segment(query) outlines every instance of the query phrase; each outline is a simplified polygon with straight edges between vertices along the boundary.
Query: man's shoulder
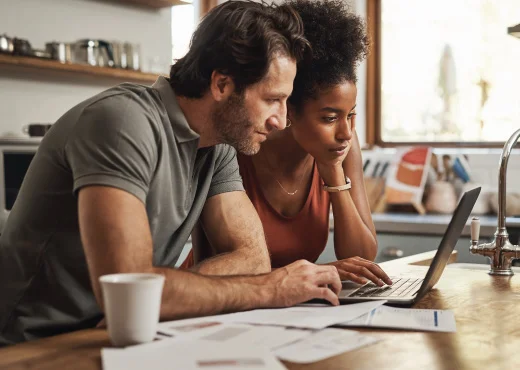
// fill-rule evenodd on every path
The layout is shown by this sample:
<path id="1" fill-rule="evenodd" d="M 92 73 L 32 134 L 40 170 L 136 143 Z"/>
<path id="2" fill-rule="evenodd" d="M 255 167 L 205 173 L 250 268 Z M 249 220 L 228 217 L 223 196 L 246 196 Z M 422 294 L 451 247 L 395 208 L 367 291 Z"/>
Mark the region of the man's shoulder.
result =
<path id="1" fill-rule="evenodd" d="M 91 124 L 96 121 L 108 129 L 111 127 L 115 128 L 122 127 L 130 131 L 139 131 L 152 129 L 156 133 L 161 127 L 161 119 L 158 113 L 158 101 L 156 96 L 152 89 L 145 86 L 135 84 L 125 83 L 106 90 L 88 99 L 72 110 L 75 114 L 77 122 L 87 122 Z"/>
<path id="2" fill-rule="evenodd" d="M 236 156 L 236 152 L 237 153 L 235 148 L 228 144 L 218 144 L 214 146 L 213 149 L 217 155 L 224 155 L 231 154 L 235 156 Z"/>
<path id="3" fill-rule="evenodd" d="M 92 97 L 86 101 L 85 108 L 100 107 L 110 110 L 123 110 L 128 109 L 135 110 L 135 109 L 147 111 L 156 103 L 157 98 L 153 90 L 149 87 L 143 85 L 128 83 L 124 83 L 106 90 Z"/>
<path id="4" fill-rule="evenodd" d="M 220 168 L 225 167 L 231 163 L 229 162 L 236 162 L 236 150 L 232 146 L 225 144 L 218 144 L 213 146 L 204 148 L 198 150 L 197 161 L 201 162 L 210 163 L 214 166 L 216 171 Z"/>

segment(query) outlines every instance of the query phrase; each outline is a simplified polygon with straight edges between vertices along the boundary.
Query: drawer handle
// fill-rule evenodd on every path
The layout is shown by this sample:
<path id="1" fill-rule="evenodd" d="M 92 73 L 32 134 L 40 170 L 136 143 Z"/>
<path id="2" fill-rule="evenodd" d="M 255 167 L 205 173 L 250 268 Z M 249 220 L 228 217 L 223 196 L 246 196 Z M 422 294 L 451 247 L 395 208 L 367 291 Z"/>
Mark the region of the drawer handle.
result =
<path id="1" fill-rule="evenodd" d="M 387 247 L 383 250 L 383 254 L 385 257 L 392 258 L 398 258 L 403 257 L 404 253 L 402 250 L 396 247 Z"/>

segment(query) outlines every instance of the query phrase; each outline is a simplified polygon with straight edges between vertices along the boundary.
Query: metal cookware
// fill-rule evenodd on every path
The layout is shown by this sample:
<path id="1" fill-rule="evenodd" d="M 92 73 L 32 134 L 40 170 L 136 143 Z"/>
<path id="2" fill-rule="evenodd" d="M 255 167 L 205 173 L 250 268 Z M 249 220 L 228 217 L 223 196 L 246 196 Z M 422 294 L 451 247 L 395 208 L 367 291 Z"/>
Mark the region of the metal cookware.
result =
<path id="1" fill-rule="evenodd" d="M 32 46 L 28 40 L 20 38 L 14 38 L 13 41 L 13 53 L 14 55 L 27 56 L 32 56 L 33 54 Z"/>
<path id="2" fill-rule="evenodd" d="M 127 69 L 136 70 L 140 70 L 140 45 L 138 44 L 134 44 L 126 42 L 125 44 L 124 42 L 124 52 L 126 56 L 127 68 L 126 66 Z"/>
<path id="3" fill-rule="evenodd" d="M 109 67 L 114 67 L 114 60 L 112 46 L 109 42 L 102 40 L 83 39 L 71 44 L 72 60 L 74 63 L 87 64 L 94 66 Z"/>
<path id="4" fill-rule="evenodd" d="M 14 50 L 14 46 L 13 39 L 9 37 L 5 34 L 1 35 L 0 36 L 0 53 L 12 54 Z"/>
<path id="5" fill-rule="evenodd" d="M 119 68 L 127 68 L 127 58 L 125 50 L 124 43 L 116 41 L 111 42 L 113 54 L 114 67 Z"/>
<path id="6" fill-rule="evenodd" d="M 50 42 L 45 44 L 45 48 L 46 52 L 50 54 L 50 58 L 60 61 L 62 63 L 71 63 L 72 61 L 71 44 L 62 42 L 57 42 L 53 41 L 55 42 Z"/>
<path id="7" fill-rule="evenodd" d="M 41 50 L 33 49 L 31 55 L 29 56 L 46 59 L 51 59 L 51 55 L 48 51 L 44 50 Z"/>
<path id="8" fill-rule="evenodd" d="M 41 137 L 45 135 L 48 130 L 52 127 L 52 124 L 32 123 L 22 127 L 22 131 L 32 137 Z"/>

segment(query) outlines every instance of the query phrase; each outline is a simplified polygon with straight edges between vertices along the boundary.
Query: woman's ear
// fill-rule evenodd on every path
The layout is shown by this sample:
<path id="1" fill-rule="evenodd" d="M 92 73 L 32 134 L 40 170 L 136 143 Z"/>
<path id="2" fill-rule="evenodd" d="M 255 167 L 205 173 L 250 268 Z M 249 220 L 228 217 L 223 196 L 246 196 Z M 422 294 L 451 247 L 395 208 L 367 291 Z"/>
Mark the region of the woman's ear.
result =
<path id="1" fill-rule="evenodd" d="M 234 83 L 231 77 L 216 71 L 212 71 L 210 87 L 211 94 L 215 100 L 219 102 L 225 100 L 231 96 L 235 89 Z"/>

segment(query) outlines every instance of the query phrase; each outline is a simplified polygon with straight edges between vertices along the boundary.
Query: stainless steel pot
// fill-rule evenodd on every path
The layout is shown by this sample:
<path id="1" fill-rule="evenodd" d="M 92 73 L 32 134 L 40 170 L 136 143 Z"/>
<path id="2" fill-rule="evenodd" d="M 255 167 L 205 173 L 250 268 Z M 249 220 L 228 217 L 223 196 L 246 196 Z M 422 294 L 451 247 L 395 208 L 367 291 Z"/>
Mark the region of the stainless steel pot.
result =
<path id="1" fill-rule="evenodd" d="M 5 34 L 1 35 L 0 36 L 0 53 L 12 54 L 14 50 L 14 46 L 13 39 L 9 37 Z"/>
<path id="2" fill-rule="evenodd" d="M 136 70 L 140 70 L 141 68 L 140 64 L 141 60 L 140 55 L 140 45 L 138 44 L 133 44 L 126 42 L 128 43 L 124 43 L 124 50 L 126 57 L 127 65 L 127 69 Z"/>
<path id="3" fill-rule="evenodd" d="M 31 56 L 33 55 L 33 51 L 32 47 L 30 43 L 27 39 L 17 38 L 15 37 L 13 40 L 13 53 L 14 55 L 27 56 Z"/>
<path id="4" fill-rule="evenodd" d="M 87 64 L 94 66 L 110 67 L 114 67 L 114 62 L 112 46 L 109 42 L 101 40 L 82 39 L 76 42 L 71 45 L 72 56 L 72 60 L 74 63 Z"/>
<path id="5" fill-rule="evenodd" d="M 124 43 L 116 41 L 111 42 L 113 53 L 114 67 L 119 68 L 127 68 L 127 56 L 125 50 Z"/>
<path id="6" fill-rule="evenodd" d="M 62 63 L 71 63 L 72 61 L 71 45 L 69 43 L 57 42 L 50 42 L 45 44 L 45 50 L 49 53 L 51 58 L 59 61 Z"/>

